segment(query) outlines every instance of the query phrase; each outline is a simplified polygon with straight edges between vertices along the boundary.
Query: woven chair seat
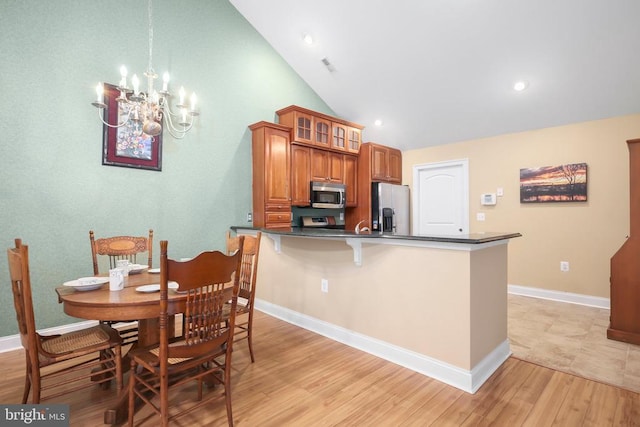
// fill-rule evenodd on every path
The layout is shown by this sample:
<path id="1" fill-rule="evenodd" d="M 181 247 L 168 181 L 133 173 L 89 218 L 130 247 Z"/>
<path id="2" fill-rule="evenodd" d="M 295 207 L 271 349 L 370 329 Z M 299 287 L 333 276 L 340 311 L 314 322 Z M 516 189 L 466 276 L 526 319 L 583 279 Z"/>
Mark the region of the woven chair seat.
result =
<path id="1" fill-rule="evenodd" d="M 191 360 L 191 358 L 168 358 L 168 362 L 170 365 L 174 365 L 182 363 L 186 361 Z M 153 354 L 154 356 L 159 357 L 159 347 L 156 347 L 156 348 L 149 350 L 149 353 Z M 170 344 L 169 347 L 173 345 L 178 345 L 182 344 L 181 341 L 180 343 Z"/>
<path id="2" fill-rule="evenodd" d="M 53 354 L 62 354 L 77 351 L 86 348 L 107 343 L 110 338 L 109 334 L 100 326 L 96 326 L 88 329 L 71 332 L 52 338 L 42 340 L 42 348 L 47 352 Z"/>
<path id="3" fill-rule="evenodd" d="M 240 304 L 240 299 L 238 299 L 238 304 L 236 308 L 236 314 L 242 314 L 249 313 L 249 308 Z M 231 309 L 231 305 L 230 303 L 226 303 L 223 307 L 223 316 L 224 318 L 228 318 L 230 314 Z"/>

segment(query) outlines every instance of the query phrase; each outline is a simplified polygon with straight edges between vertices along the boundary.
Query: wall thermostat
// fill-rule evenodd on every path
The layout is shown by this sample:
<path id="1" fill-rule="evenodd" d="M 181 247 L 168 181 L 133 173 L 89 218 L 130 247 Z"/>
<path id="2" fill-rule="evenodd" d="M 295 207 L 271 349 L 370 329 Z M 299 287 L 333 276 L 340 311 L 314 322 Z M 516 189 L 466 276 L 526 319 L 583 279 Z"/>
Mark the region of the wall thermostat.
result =
<path id="1" fill-rule="evenodd" d="M 485 194 L 481 194 L 481 205 L 496 205 L 496 194 L 494 193 L 483 193 Z"/>

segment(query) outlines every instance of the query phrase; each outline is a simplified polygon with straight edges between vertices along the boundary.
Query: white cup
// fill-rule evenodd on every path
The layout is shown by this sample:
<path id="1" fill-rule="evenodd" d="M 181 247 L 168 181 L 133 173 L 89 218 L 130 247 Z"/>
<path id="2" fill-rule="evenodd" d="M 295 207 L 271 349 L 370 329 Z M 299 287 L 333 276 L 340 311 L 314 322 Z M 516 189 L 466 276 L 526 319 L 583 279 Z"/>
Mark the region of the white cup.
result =
<path id="1" fill-rule="evenodd" d="M 127 277 L 129 273 L 130 262 L 127 260 L 117 260 L 116 263 L 116 267 L 122 269 L 124 277 Z"/>
<path id="2" fill-rule="evenodd" d="M 124 272 L 122 268 L 109 269 L 109 287 L 110 291 L 121 291 L 124 287 Z"/>

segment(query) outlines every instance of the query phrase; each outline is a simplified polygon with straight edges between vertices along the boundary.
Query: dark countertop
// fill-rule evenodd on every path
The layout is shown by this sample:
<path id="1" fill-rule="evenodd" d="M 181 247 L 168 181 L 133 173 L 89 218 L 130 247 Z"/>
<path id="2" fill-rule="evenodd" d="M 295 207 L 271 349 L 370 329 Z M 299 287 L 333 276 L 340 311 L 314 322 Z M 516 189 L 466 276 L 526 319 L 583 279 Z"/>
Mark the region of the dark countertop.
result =
<path id="1" fill-rule="evenodd" d="M 523 236 L 519 233 L 487 232 L 464 234 L 454 236 L 448 235 L 401 235 L 386 233 L 369 232 L 357 234 L 353 231 L 334 229 L 305 228 L 293 227 L 289 230 L 283 230 L 265 229 L 242 226 L 232 226 L 231 229 L 237 232 L 239 230 L 258 230 L 264 233 L 287 236 L 299 237 L 322 238 L 354 238 L 377 239 L 405 240 L 441 242 L 452 243 L 481 244 L 496 241 L 514 238 Z"/>

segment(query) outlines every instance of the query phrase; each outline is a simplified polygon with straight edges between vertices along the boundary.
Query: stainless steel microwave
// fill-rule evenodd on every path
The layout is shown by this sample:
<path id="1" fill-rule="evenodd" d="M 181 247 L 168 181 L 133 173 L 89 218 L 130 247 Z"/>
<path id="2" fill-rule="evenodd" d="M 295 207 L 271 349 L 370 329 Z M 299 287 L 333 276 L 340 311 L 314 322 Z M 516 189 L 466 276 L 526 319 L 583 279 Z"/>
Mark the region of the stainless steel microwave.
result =
<path id="1" fill-rule="evenodd" d="M 345 185 L 343 184 L 318 182 L 312 181 L 310 184 L 311 207 L 318 208 L 341 209 L 345 207 Z"/>

